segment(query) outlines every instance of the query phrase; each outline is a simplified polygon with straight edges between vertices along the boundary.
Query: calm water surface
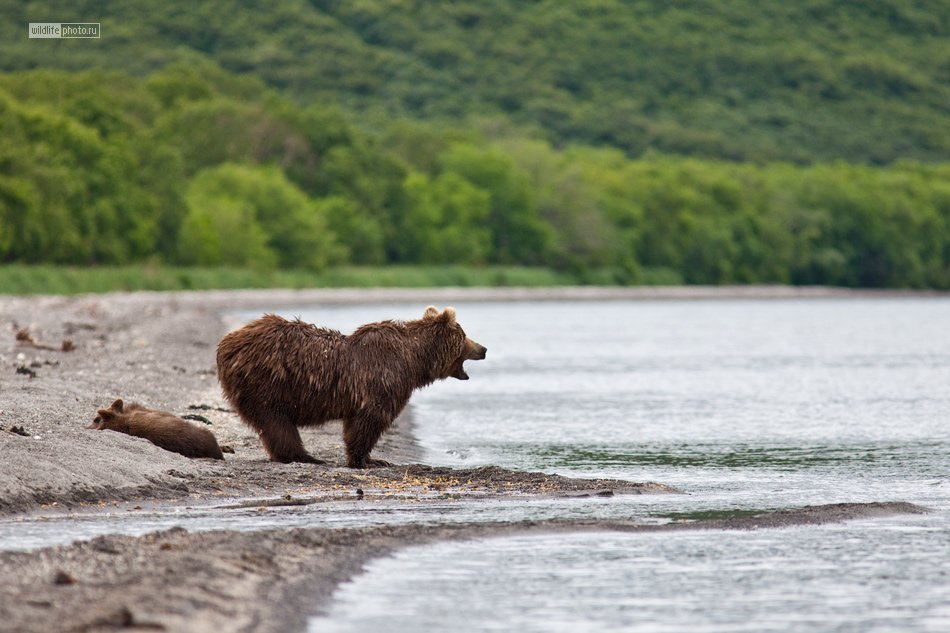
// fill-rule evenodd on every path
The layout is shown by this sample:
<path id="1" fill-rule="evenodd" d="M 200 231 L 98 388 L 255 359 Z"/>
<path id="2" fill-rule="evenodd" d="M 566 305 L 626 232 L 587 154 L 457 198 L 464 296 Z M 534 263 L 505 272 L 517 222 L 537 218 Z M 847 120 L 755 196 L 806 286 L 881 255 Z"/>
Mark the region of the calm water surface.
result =
<path id="1" fill-rule="evenodd" d="M 691 495 L 552 504 L 546 512 L 573 515 L 682 518 L 725 512 L 850 501 L 907 500 L 935 508 L 933 514 L 856 522 L 843 525 L 740 533 L 558 535 L 492 539 L 411 548 L 370 564 L 364 574 L 339 589 L 329 614 L 311 621 L 311 630 L 500 631 L 949 631 L 950 623 L 950 301 L 943 299 L 460 304 L 458 318 L 472 338 L 489 347 L 486 361 L 468 364 L 469 382 L 442 382 L 414 396 L 415 417 L 430 462 L 456 466 L 493 464 L 573 475 L 655 480 L 679 486 Z M 303 319 L 348 330 L 384 315 L 414 319 L 421 306 L 370 306 L 304 311 Z"/>

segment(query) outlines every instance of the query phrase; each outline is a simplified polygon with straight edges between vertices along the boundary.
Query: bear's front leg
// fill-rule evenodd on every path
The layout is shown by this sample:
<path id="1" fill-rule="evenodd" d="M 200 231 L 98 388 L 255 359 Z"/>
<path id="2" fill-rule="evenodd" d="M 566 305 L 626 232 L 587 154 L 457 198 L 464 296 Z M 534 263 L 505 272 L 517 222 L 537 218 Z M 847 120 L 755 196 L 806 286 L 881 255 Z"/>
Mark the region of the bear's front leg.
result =
<path id="1" fill-rule="evenodd" d="M 345 419 L 343 425 L 343 437 L 346 449 L 348 467 L 364 469 L 366 468 L 392 466 L 389 462 L 368 457 L 383 432 L 388 427 L 392 420 L 377 414 L 362 413 L 354 417 Z"/>

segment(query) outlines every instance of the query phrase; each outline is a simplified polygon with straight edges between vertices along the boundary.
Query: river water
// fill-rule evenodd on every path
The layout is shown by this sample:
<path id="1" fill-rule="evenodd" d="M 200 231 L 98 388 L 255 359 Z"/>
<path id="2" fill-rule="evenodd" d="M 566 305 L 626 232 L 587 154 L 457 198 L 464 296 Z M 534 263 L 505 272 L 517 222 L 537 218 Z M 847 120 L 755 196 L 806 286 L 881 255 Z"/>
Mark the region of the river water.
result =
<path id="1" fill-rule="evenodd" d="M 363 574 L 339 588 L 329 614 L 311 620 L 311 631 L 950 631 L 950 300 L 922 299 L 460 304 L 459 320 L 472 338 L 489 347 L 486 361 L 467 364 L 471 381 L 438 383 L 413 397 L 414 415 L 429 462 L 455 466 L 490 464 L 575 475 L 661 481 L 690 494 L 551 503 L 543 508 L 515 505 L 523 513 L 678 519 L 833 502 L 906 500 L 934 508 L 933 514 L 860 521 L 840 525 L 745 532 L 712 531 L 670 534 L 596 534 L 509 537 L 414 547 L 371 563 Z M 304 311 L 303 319 L 346 329 L 384 315 L 412 319 L 422 306 L 364 306 Z M 515 508 L 494 508 L 498 515 L 509 515 Z"/>
<path id="2" fill-rule="evenodd" d="M 439 382 L 412 396 L 413 417 L 428 463 L 455 466 L 494 464 L 513 468 L 671 484 L 688 494 L 602 498 L 384 504 L 325 503 L 267 510 L 163 507 L 133 513 L 107 513 L 0 522 L 0 541 L 5 548 L 28 549 L 108 533 L 138 534 L 178 525 L 191 529 L 330 526 L 571 518 L 604 518 L 662 522 L 822 503 L 903 500 L 933 508 L 932 513 L 823 526 L 741 532 L 709 531 L 650 534 L 587 533 L 509 537 L 412 547 L 369 563 L 364 573 L 339 588 L 328 612 L 310 620 L 310 631 L 865 631 L 950 631 L 950 300 L 938 298 L 743 301 L 459 303 L 457 317 L 471 337 L 488 347 L 487 360 L 465 364 L 472 380 Z M 346 331 L 381 318 L 417 318 L 425 306 L 392 304 L 328 307 L 280 312 Z"/>

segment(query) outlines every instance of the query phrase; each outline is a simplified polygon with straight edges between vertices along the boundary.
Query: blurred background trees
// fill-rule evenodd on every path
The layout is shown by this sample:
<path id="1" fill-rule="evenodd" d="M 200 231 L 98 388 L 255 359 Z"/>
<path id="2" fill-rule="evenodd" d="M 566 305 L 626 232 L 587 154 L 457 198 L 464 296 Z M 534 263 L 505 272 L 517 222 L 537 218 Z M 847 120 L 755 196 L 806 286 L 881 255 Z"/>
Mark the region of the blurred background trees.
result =
<path id="1" fill-rule="evenodd" d="M 779 283 L 950 289 L 950 5 L 934 0 L 712 2 L 617 1 L 452 3 L 295 1 L 257 8 L 238 3 L 211 8 L 175 0 L 164 3 L 0 2 L 7 19 L 0 28 L 0 262 L 94 265 L 138 262 L 316 270 L 339 264 L 523 265 L 548 267 L 591 283 Z M 101 40 L 28 40 L 26 23 L 79 19 L 102 22 Z"/>

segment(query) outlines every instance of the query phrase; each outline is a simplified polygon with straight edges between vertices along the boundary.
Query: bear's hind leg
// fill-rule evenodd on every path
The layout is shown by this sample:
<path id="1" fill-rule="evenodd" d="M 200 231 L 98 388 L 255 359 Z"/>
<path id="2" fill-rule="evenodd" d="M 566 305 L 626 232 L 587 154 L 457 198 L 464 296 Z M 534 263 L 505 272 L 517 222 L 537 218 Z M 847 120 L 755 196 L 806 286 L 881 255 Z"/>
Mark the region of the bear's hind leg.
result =
<path id="1" fill-rule="evenodd" d="M 326 463 L 311 456 L 304 447 L 298 430 L 292 423 L 282 421 L 268 426 L 259 432 L 263 444 L 272 461 L 287 463 L 295 462 L 319 464 Z"/>
<path id="2" fill-rule="evenodd" d="M 343 437 L 346 448 L 348 468 L 366 468 L 392 466 L 389 462 L 368 457 L 385 429 L 389 426 L 389 422 L 382 417 L 364 414 L 351 418 L 345 419 L 343 423 Z"/>
<path id="3" fill-rule="evenodd" d="M 244 422 L 257 431 L 263 445 L 271 460 L 284 463 L 295 462 L 321 464 L 326 462 L 317 459 L 308 454 L 303 445 L 299 432 L 291 417 L 280 411 L 262 405 L 260 400 L 246 397 L 231 400 Z"/>

